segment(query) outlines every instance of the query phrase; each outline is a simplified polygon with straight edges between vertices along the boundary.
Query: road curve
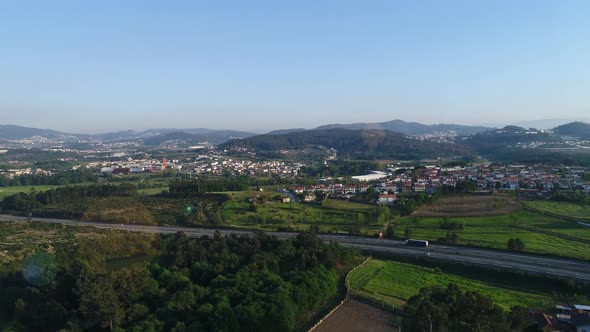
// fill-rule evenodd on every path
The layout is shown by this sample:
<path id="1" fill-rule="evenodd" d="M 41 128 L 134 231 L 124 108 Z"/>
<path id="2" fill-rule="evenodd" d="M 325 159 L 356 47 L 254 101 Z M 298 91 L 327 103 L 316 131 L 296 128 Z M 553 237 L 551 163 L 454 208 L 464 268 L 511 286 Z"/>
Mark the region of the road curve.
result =
<path id="1" fill-rule="evenodd" d="M 322 234 L 318 236 L 325 241 L 337 242 L 346 247 L 356 248 L 368 253 L 398 255 L 420 257 L 430 260 L 451 262 L 481 266 L 548 276 L 583 281 L 590 281 L 590 262 L 528 254 L 507 252 L 503 251 L 444 245 L 432 245 L 427 248 L 422 248 L 406 246 L 403 241 L 398 241 L 337 234 Z M 32 221 L 39 222 L 45 222 L 76 226 L 87 226 L 108 229 L 116 229 L 139 232 L 167 234 L 180 232 L 184 232 L 188 237 L 198 237 L 206 235 L 212 235 L 217 231 L 225 235 L 233 234 L 240 235 L 253 235 L 256 231 L 195 228 L 172 226 L 148 226 L 129 224 L 112 224 L 71 220 L 43 218 L 33 218 Z M 266 232 L 279 238 L 294 238 L 298 233 L 280 232 Z M 26 220 L 25 218 L 6 215 L 0 215 L 0 221 Z"/>

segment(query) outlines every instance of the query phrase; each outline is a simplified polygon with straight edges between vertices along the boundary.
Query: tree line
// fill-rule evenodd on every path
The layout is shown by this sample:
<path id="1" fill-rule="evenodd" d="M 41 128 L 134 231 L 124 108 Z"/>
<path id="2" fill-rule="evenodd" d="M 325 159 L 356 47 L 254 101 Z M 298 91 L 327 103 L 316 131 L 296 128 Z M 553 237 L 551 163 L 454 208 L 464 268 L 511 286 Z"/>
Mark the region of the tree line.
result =
<path id="1" fill-rule="evenodd" d="M 446 288 L 436 287 L 422 288 L 417 295 L 410 298 L 404 309 L 404 330 L 422 332 L 445 332 L 449 331 L 458 332 L 475 332 L 524 331 L 539 331 L 529 315 L 527 308 L 516 306 L 507 313 L 490 298 L 474 291 L 463 292 L 456 284 L 450 283 Z"/>
<path id="2" fill-rule="evenodd" d="M 42 174 L 31 174 L 15 176 L 11 177 L 7 176 L 0 176 L 0 187 L 19 186 L 44 185 L 60 185 L 77 184 L 87 182 L 96 182 L 99 178 L 86 169 L 79 169 L 77 170 L 68 170 L 50 175 Z"/>

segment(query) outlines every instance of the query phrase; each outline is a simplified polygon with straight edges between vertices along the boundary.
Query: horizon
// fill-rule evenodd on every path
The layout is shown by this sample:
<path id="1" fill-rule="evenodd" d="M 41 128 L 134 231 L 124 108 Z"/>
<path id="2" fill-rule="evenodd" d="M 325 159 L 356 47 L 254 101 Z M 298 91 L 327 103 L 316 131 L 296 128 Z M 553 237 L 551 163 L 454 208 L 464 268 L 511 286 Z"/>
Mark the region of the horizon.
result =
<path id="1" fill-rule="evenodd" d="M 94 133 L 134 129 L 194 127 L 219 128 L 257 132 L 293 128 L 312 128 L 329 123 L 371 123 L 400 119 L 427 124 L 450 123 L 469 125 L 512 124 L 533 119 L 586 119 L 590 111 L 590 96 L 585 92 L 590 84 L 590 60 L 584 55 L 590 53 L 590 26 L 585 22 L 590 3 L 582 1 L 560 2 L 523 0 L 518 2 L 473 3 L 464 1 L 411 3 L 373 3 L 361 5 L 351 2 L 300 3 L 287 5 L 264 1 L 230 4 L 181 2 L 173 6 L 145 1 L 85 3 L 65 1 L 5 4 L 1 12 L 3 49 L 0 64 L 3 79 L 0 83 L 0 108 L 4 123 L 76 133 Z"/>

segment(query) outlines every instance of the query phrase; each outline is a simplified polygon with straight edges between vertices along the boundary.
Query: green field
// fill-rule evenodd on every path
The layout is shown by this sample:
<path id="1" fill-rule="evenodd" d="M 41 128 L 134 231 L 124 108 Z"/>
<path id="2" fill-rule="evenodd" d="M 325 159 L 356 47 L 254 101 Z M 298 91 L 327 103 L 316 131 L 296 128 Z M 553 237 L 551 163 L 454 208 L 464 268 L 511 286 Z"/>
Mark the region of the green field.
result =
<path id="1" fill-rule="evenodd" d="M 578 218 L 588 220 L 590 221 L 590 206 L 588 205 L 579 204 L 563 202 L 547 201 L 533 201 L 529 202 L 525 202 L 526 206 L 529 206 L 534 209 L 553 214 L 560 215 L 567 217 Z"/>
<path id="2" fill-rule="evenodd" d="M 582 240 L 590 240 L 590 227 L 586 227 L 573 222 L 561 220 L 544 215 L 527 211 L 520 211 L 510 215 L 477 217 L 447 218 L 445 220 L 461 222 L 464 226 L 463 230 L 448 231 L 440 228 L 441 218 L 432 218 L 414 217 L 404 218 L 396 230 L 396 236 L 404 237 L 404 231 L 407 226 L 413 229 L 413 238 L 431 240 L 436 240 L 444 236 L 449 232 L 456 233 L 459 237 L 457 244 L 492 248 L 505 250 L 507 241 L 511 238 L 520 238 L 525 242 L 525 252 L 549 254 L 590 260 L 590 254 L 587 243 L 560 237 L 558 235 L 569 236 Z M 528 229 L 518 229 L 518 225 Z"/>
<path id="3" fill-rule="evenodd" d="M 510 283 L 497 284 L 486 281 L 468 278 L 458 275 L 441 272 L 436 269 L 392 261 L 372 260 L 362 267 L 350 274 L 349 284 L 352 290 L 362 296 L 366 296 L 378 301 L 387 303 L 396 306 L 400 306 L 412 296 L 417 294 L 420 288 L 434 286 L 446 287 L 450 283 L 455 283 L 465 291 L 476 291 L 493 299 L 498 304 L 506 310 L 515 305 L 520 305 L 528 308 L 541 307 L 548 307 L 551 303 L 551 297 L 549 293 L 540 293 L 534 290 L 518 288 Z"/>
<path id="4" fill-rule="evenodd" d="M 18 186 L 0 187 L 0 200 L 1 200 L 8 196 L 21 192 L 28 193 L 32 190 L 39 191 L 45 191 L 53 188 L 60 187 L 56 185 L 37 185 L 35 186 Z"/>
<path id="5" fill-rule="evenodd" d="M 250 227 L 269 230 L 288 226 L 294 229 L 308 229 L 310 225 L 318 225 L 322 231 L 334 231 L 343 230 L 352 225 L 358 224 L 364 227 L 379 228 L 376 217 L 379 212 L 378 207 L 371 205 L 328 199 L 321 204 L 284 203 L 277 201 L 276 197 L 288 197 L 283 194 L 275 192 L 255 192 L 235 192 L 227 193 L 231 199 L 223 206 L 223 219 L 235 226 Z M 257 203 L 255 212 L 251 210 L 252 203 L 248 200 L 254 197 L 260 201 L 264 199 L 264 203 Z"/>
<path id="6" fill-rule="evenodd" d="M 164 191 L 166 191 L 168 190 L 168 186 L 162 186 L 162 187 L 143 189 L 138 189 L 138 193 L 142 195 L 155 195 L 159 194 Z"/>

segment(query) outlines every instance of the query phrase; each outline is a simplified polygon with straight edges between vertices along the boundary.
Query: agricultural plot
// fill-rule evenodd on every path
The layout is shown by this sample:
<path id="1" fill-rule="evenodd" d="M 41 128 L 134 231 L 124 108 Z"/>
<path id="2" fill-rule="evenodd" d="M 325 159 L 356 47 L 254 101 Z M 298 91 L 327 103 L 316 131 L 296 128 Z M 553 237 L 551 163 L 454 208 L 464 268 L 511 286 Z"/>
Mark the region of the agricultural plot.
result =
<path id="1" fill-rule="evenodd" d="M 379 212 L 378 207 L 370 205 L 328 199 L 321 205 L 294 203 L 282 203 L 282 198 L 287 196 L 281 193 L 273 192 L 234 192 L 226 193 L 231 199 L 225 203 L 222 214 L 224 221 L 236 226 L 251 227 L 270 230 L 279 227 L 290 227 L 294 229 L 307 229 L 311 225 L 318 225 L 322 231 L 340 230 L 351 225 L 358 225 L 363 227 L 376 226 L 376 218 Z"/>
<path id="2" fill-rule="evenodd" d="M 455 283 L 462 289 L 466 291 L 476 291 L 493 299 L 497 304 L 506 309 L 516 305 L 524 306 L 528 308 L 547 307 L 551 302 L 551 295 L 537 290 L 519 288 L 509 282 L 500 284 L 484 280 L 472 279 L 459 275 L 442 272 L 436 269 L 392 261 L 372 260 L 350 275 L 350 285 L 354 292 L 380 302 L 385 302 L 394 306 L 401 306 L 412 296 L 418 293 L 420 288 L 434 286 L 446 287 L 450 283 Z"/>
<path id="3" fill-rule="evenodd" d="M 562 216 L 565 218 L 573 218 L 583 220 L 590 221 L 590 207 L 589 205 L 570 203 L 566 202 L 544 201 L 532 201 L 524 203 L 526 207 L 530 207 L 532 209 L 537 210 L 541 213 L 546 213 L 557 216 Z"/>
<path id="4" fill-rule="evenodd" d="M 435 240 L 445 237 L 447 233 L 454 233 L 458 235 L 457 244 L 492 248 L 506 250 L 508 240 L 512 238 L 519 238 L 523 240 L 526 246 L 524 251 L 534 253 L 549 254 L 586 260 L 590 260 L 590 252 L 586 241 L 590 240 L 590 228 L 573 222 L 565 221 L 548 216 L 527 211 L 520 211 L 510 215 L 456 218 L 430 218 L 410 217 L 402 219 L 401 225 L 396 228 L 396 235 L 401 238 L 404 236 L 404 230 L 409 227 L 413 230 L 412 238 Z M 443 229 L 441 225 L 444 222 L 461 224 L 463 229 L 451 230 Z"/>
<path id="5" fill-rule="evenodd" d="M 512 195 L 500 194 L 494 195 L 473 195 L 469 196 L 463 195 L 450 196 L 444 197 L 430 204 L 426 204 L 415 211 L 412 215 L 418 217 L 456 217 L 479 216 L 487 216 L 508 214 L 514 212 L 518 206 Z"/>
<path id="6" fill-rule="evenodd" d="M 395 332 L 400 330 L 393 326 L 394 314 L 388 311 L 372 305 L 354 299 L 348 301 L 343 305 L 333 314 L 314 330 L 318 332 L 330 332 L 334 331 L 345 332 L 354 332 L 358 331 L 375 332 Z"/>

